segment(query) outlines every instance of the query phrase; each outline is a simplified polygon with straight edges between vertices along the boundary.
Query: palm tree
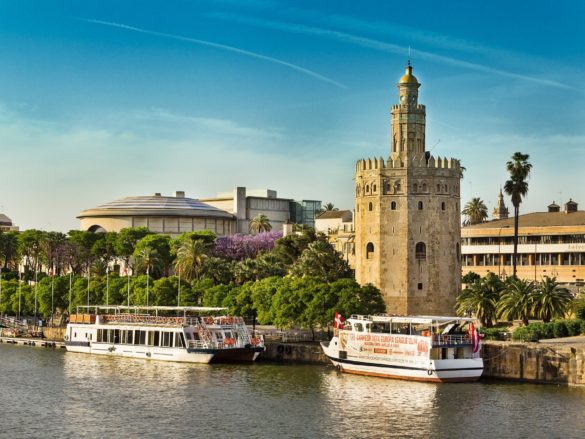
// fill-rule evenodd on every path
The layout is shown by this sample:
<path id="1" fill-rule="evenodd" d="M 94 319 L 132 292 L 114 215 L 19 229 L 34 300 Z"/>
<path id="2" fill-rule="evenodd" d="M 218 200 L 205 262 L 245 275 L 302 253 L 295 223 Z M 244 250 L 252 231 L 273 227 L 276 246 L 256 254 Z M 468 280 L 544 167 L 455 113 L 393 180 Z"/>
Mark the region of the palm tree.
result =
<path id="1" fill-rule="evenodd" d="M 316 212 L 319 214 L 325 212 L 334 211 L 338 211 L 339 209 L 335 207 L 333 203 L 329 202 L 328 202 L 320 209 Z"/>
<path id="2" fill-rule="evenodd" d="M 533 310 L 534 314 L 545 322 L 549 322 L 553 318 L 563 318 L 572 304 L 573 296 L 566 288 L 559 287 L 555 277 L 551 278 L 546 276 L 539 284 L 536 288 L 534 295 L 534 299 Z"/>
<path id="3" fill-rule="evenodd" d="M 507 170 L 510 175 L 510 180 L 505 181 L 504 189 L 507 194 L 511 196 L 511 200 L 514 207 L 514 238 L 513 261 L 513 276 L 516 277 L 517 265 L 518 226 L 519 222 L 519 207 L 523 198 L 528 193 L 528 184 L 526 180 L 530 173 L 532 166 L 528 161 L 530 155 L 517 152 L 512 157 L 511 161 L 508 161 L 506 165 Z"/>
<path id="4" fill-rule="evenodd" d="M 524 325 L 528 325 L 528 319 L 532 310 L 535 298 L 535 286 L 533 282 L 512 277 L 507 281 L 497 306 L 497 310 L 500 317 L 507 319 L 521 319 Z"/>
<path id="5" fill-rule="evenodd" d="M 204 241 L 195 239 L 185 239 L 177 250 L 175 262 L 175 270 L 181 273 L 181 276 L 190 281 L 199 277 L 205 259 L 207 259 L 208 246 Z"/>
<path id="6" fill-rule="evenodd" d="M 471 225 L 480 223 L 485 221 L 488 217 L 488 211 L 486 206 L 482 200 L 478 197 L 476 197 L 467 202 L 462 212 L 467 218 L 464 222 L 464 225 Z"/>
<path id="7" fill-rule="evenodd" d="M 482 326 L 491 327 L 497 316 L 497 305 L 504 285 L 497 275 L 489 272 L 485 277 L 473 282 L 466 288 L 462 292 L 456 299 L 456 312 L 462 316 L 471 313 L 480 319 Z"/>
<path id="8" fill-rule="evenodd" d="M 269 232 L 272 228 L 269 220 L 267 216 L 263 214 L 259 214 L 251 220 L 249 227 L 249 231 L 252 233 L 256 233 Z"/>

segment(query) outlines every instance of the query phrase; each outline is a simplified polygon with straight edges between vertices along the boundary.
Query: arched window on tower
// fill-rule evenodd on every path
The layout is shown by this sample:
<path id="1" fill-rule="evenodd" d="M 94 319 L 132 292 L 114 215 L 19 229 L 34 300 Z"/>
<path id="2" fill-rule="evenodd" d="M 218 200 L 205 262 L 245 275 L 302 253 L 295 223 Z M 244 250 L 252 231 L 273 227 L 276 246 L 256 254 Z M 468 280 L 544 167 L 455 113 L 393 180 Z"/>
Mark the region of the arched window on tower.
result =
<path id="1" fill-rule="evenodd" d="M 414 192 L 418 192 L 418 184 L 416 183 L 414 183 L 413 188 Z"/>
<path id="2" fill-rule="evenodd" d="M 418 242 L 415 247 L 415 256 L 416 260 L 423 261 L 421 260 L 426 260 L 426 244 L 422 242 Z"/>
<path id="3" fill-rule="evenodd" d="M 427 192 L 427 185 L 428 184 L 424 183 L 423 182 L 422 189 L 423 192 Z"/>
<path id="4" fill-rule="evenodd" d="M 394 201 L 392 201 L 390 206 L 391 210 L 396 210 L 397 206 L 396 202 Z"/>
<path id="5" fill-rule="evenodd" d="M 371 211 L 373 210 L 373 204 L 370 202 L 368 206 L 368 210 Z"/>
<path id="6" fill-rule="evenodd" d="M 374 251 L 374 247 L 373 243 L 369 242 L 366 246 L 366 259 L 372 259 L 373 257 Z"/>
<path id="7" fill-rule="evenodd" d="M 375 194 L 377 188 L 375 184 L 372 186 L 372 190 Z"/>
<path id="8" fill-rule="evenodd" d="M 424 202 L 420 201 L 418 203 L 418 210 L 423 210 L 423 203 Z"/>
<path id="9" fill-rule="evenodd" d="M 365 188 L 365 192 L 368 193 L 369 193 L 369 185 L 366 185 Z"/>
<path id="10" fill-rule="evenodd" d="M 444 202 L 441 203 L 441 208 L 443 211 L 446 210 L 446 203 Z"/>

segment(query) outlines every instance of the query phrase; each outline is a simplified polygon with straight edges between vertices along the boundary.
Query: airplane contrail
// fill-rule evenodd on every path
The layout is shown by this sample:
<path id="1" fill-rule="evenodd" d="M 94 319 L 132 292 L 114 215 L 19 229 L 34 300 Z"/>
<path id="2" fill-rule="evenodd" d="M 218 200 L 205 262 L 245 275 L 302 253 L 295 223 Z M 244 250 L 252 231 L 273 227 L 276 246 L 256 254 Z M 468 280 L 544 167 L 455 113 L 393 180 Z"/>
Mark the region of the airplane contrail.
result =
<path id="1" fill-rule="evenodd" d="M 109 22 L 95 19 L 77 18 L 79 20 L 91 23 L 98 24 L 151 35 L 173 39 L 196 44 L 215 48 L 235 53 L 270 62 L 287 67 L 291 69 L 343 89 L 347 88 L 345 85 L 311 70 L 305 68 L 279 59 L 257 53 L 231 46 L 209 41 L 149 30 L 114 22 Z"/>

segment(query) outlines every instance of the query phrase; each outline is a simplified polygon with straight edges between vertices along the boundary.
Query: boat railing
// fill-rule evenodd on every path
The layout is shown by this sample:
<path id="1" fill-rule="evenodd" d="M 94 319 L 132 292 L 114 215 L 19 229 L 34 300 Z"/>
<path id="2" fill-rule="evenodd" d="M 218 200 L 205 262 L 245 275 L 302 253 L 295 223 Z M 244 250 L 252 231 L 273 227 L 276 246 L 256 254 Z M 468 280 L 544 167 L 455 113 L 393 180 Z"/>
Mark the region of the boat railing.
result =
<path id="1" fill-rule="evenodd" d="M 105 323 L 125 323 L 148 324 L 158 324 L 165 325 L 182 326 L 190 323 L 196 317 L 186 317 L 182 316 L 176 317 L 156 316 L 144 314 L 121 313 L 123 314 L 107 314 L 100 316 L 100 320 Z"/>
<path id="2" fill-rule="evenodd" d="M 444 335 L 442 334 L 440 335 L 433 335 L 433 346 L 445 346 L 450 345 L 448 346 L 459 345 L 471 345 L 472 343 L 471 337 L 467 334 L 448 334 Z"/>
<path id="3" fill-rule="evenodd" d="M 199 349 L 205 349 L 210 347 L 208 342 L 201 340 L 188 340 L 187 342 L 187 346 L 188 348 Z"/>

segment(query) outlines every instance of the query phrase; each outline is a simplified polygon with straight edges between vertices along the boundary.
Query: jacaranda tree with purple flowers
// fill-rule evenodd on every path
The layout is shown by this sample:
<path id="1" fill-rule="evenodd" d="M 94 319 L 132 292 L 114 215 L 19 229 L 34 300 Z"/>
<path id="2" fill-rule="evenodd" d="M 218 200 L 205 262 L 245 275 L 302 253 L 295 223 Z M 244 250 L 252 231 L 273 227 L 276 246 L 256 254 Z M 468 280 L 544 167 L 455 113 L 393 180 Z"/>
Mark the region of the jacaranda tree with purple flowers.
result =
<path id="1" fill-rule="evenodd" d="M 219 257 L 230 260 L 235 260 L 240 261 L 248 258 L 253 259 L 261 252 L 266 252 L 270 251 L 274 248 L 276 240 L 282 237 L 282 231 L 273 231 L 250 235 L 238 234 L 218 237 L 215 242 L 214 254 Z"/>

